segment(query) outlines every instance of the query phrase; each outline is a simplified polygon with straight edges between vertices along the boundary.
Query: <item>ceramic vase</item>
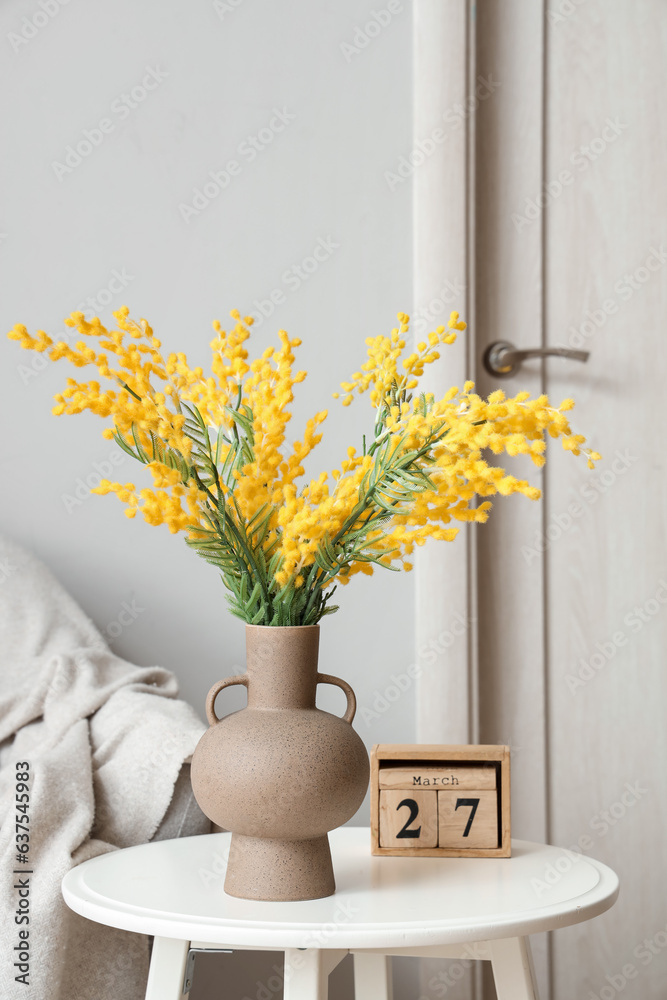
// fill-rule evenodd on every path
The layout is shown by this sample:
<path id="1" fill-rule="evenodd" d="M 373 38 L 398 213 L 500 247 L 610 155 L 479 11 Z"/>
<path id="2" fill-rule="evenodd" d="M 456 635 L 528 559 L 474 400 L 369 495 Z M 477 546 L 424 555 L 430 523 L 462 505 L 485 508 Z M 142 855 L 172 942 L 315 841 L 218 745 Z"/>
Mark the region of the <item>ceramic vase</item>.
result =
<path id="1" fill-rule="evenodd" d="M 336 890 L 327 833 L 352 817 L 364 799 L 368 783 L 369 763 L 364 744 L 352 727 L 356 706 L 355 694 L 345 680 L 318 672 L 319 625 L 286 627 L 246 626 L 246 673 L 218 681 L 208 693 L 206 711 L 210 727 L 202 737 L 193 756 L 191 772 L 194 794 L 205 815 L 232 834 L 224 891 L 234 896 L 258 900 L 285 901 L 313 899 L 330 895 Z M 340 686 L 347 695 L 347 710 L 342 718 L 316 708 L 316 690 L 319 682 Z M 218 719 L 215 708 L 216 697 L 225 687 L 240 684 L 248 688 L 247 708 Z"/>

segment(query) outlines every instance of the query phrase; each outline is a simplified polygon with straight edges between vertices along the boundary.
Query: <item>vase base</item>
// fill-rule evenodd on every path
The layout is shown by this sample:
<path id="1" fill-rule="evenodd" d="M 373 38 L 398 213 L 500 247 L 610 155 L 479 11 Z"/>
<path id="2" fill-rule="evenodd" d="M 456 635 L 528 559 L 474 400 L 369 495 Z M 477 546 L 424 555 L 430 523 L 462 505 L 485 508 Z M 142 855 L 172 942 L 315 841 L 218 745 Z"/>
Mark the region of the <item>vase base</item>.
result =
<path id="1" fill-rule="evenodd" d="M 256 838 L 232 834 L 226 877 L 224 888 L 226 893 L 235 897 L 265 901 L 300 901 L 321 898 L 335 893 L 335 883 L 328 839 L 326 835 L 306 840 L 287 840 Z"/>

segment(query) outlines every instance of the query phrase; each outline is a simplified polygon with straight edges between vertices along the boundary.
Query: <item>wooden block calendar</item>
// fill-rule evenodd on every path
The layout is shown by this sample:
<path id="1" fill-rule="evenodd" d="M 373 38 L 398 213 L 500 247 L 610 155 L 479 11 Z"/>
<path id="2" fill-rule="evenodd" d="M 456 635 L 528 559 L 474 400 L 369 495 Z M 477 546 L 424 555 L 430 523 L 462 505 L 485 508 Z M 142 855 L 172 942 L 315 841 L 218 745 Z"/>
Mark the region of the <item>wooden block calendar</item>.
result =
<path id="1" fill-rule="evenodd" d="M 371 757 L 371 853 L 379 856 L 466 857 L 509 857 L 511 853 L 510 826 L 510 747 L 500 745 L 470 746 L 380 744 L 373 747 Z"/>

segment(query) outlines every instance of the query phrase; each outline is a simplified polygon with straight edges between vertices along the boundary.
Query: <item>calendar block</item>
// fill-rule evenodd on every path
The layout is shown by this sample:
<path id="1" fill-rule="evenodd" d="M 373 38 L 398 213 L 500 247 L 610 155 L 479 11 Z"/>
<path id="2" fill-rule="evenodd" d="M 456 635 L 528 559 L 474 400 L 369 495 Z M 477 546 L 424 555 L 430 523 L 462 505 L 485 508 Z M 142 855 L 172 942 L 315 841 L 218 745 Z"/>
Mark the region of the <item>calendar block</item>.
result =
<path id="1" fill-rule="evenodd" d="M 485 789 L 496 789 L 496 767 L 484 764 L 477 766 L 465 766 L 453 765 L 447 768 L 429 766 L 423 767 L 386 767 L 379 770 L 379 788 L 384 789 L 417 789 L 426 788 L 439 789 L 455 788 L 460 790 Z"/>
<path id="2" fill-rule="evenodd" d="M 510 769 L 509 748 L 505 746 L 391 745 L 375 745 L 371 754 L 371 849 L 373 855 L 428 857 L 509 857 L 511 853 L 510 826 Z"/>
<path id="3" fill-rule="evenodd" d="M 462 792 L 455 790 L 437 791 L 438 803 L 438 847 L 459 849 L 480 848 L 497 848 L 499 844 L 498 801 L 497 791 L 473 790 Z"/>
<path id="4" fill-rule="evenodd" d="M 379 828 L 380 846 L 385 847 L 405 847 L 428 848 L 438 846 L 438 815 L 437 792 L 428 790 L 415 790 L 393 789 L 380 791 L 380 809 Z"/>

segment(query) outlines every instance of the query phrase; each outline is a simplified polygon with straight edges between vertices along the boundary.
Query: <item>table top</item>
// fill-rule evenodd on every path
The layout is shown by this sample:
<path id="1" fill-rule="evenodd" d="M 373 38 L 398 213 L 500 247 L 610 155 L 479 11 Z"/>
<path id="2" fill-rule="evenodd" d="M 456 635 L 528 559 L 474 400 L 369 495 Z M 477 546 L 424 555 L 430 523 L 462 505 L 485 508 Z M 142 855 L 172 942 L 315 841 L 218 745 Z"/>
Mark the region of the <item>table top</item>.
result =
<path id="1" fill-rule="evenodd" d="M 63 896 L 71 909 L 94 921 L 126 930 L 229 947 L 282 948 L 404 948 L 452 944 L 521 936 L 585 921 L 611 908 L 618 894 L 618 878 L 612 870 L 597 861 L 560 848 L 514 840 L 512 858 L 421 858 L 371 857 L 369 829 L 348 827 L 333 831 L 330 836 L 337 890 L 331 897 L 303 902 L 256 902 L 231 897 L 222 891 L 231 834 L 223 833 L 152 843 L 109 853 L 90 860 L 71 870 L 62 881 Z"/>

